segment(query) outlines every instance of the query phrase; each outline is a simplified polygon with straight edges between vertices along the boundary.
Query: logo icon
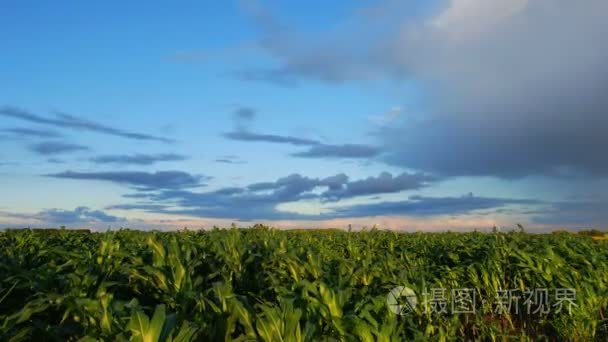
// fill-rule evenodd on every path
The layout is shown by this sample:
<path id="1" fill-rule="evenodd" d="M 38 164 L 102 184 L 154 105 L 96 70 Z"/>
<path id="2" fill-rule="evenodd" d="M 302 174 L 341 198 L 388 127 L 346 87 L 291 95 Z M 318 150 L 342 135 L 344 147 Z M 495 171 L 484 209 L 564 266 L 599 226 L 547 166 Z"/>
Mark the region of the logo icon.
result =
<path id="1" fill-rule="evenodd" d="M 387 306 L 390 311 L 398 315 L 405 315 L 412 312 L 417 304 L 417 298 L 415 292 L 411 289 L 407 287 L 401 286 L 397 286 L 390 291 L 387 296 Z"/>

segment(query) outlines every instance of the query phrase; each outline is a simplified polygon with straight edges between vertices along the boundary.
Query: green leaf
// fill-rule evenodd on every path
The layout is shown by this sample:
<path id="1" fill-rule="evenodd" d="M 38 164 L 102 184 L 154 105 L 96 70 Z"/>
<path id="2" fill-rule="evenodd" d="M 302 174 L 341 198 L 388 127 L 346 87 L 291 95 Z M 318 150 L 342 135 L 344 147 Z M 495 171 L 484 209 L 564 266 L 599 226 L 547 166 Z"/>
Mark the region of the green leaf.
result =
<path id="1" fill-rule="evenodd" d="M 139 342 L 154 342 L 153 340 L 149 339 L 148 335 L 149 323 L 149 319 L 143 312 L 139 311 L 135 311 L 131 316 L 128 326 L 128 328 L 131 332 L 132 336 L 130 341 Z"/>

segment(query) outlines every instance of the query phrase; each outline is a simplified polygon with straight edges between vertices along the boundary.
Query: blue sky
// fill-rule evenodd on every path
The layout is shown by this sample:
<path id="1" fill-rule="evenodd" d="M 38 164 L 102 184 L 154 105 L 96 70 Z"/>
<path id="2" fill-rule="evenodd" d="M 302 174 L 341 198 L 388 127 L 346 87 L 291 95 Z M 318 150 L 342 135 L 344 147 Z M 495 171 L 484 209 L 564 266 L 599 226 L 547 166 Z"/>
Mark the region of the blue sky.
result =
<path id="1" fill-rule="evenodd" d="M 380 226 L 404 230 L 484 229 L 521 223 L 533 230 L 603 228 L 608 224 L 605 208 L 608 164 L 600 152 L 608 143 L 608 103 L 604 95 L 608 82 L 603 62 L 608 56 L 608 48 L 599 43 L 608 28 L 602 14 L 608 7 L 602 0 L 574 3 L 564 0 L 488 0 L 283 2 L 247 1 L 156 3 L 139 1 L 86 3 L 25 1 L 0 3 L 0 38 L 3 48 L 0 57 L 0 226 L 35 226 L 175 228 L 262 222 L 281 227 L 312 227 Z"/>

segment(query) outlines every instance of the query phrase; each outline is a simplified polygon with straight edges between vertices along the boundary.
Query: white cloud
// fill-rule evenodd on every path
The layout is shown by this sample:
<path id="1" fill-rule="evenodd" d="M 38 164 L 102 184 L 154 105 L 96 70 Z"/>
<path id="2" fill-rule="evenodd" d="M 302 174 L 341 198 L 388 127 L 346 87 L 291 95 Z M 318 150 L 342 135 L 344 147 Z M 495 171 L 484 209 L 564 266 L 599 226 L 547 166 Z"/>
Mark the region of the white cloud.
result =
<path id="1" fill-rule="evenodd" d="M 437 29 L 442 31 L 454 39 L 465 39 L 468 37 L 477 35 L 492 29 L 497 25 L 509 19 L 509 17 L 517 14 L 524 10 L 528 4 L 528 0 L 451 0 L 446 8 L 434 18 L 429 23 Z"/>
<path id="2" fill-rule="evenodd" d="M 376 125 L 380 126 L 384 126 L 394 122 L 402 116 L 404 111 L 403 107 L 398 106 L 394 106 L 386 112 L 379 115 L 374 115 L 369 117 L 370 122 Z"/>
<path id="3" fill-rule="evenodd" d="M 564 170 L 596 175 L 608 175 L 608 160 L 597 154 L 599 146 L 608 146 L 608 96 L 608 75 L 605 63 L 608 58 L 608 44 L 603 44 L 608 34 L 608 1 L 604 0 L 449 0 L 440 11 L 424 17 L 411 17 L 411 2 L 388 1 L 375 6 L 374 17 L 358 13 L 330 32 L 304 34 L 293 28 L 269 29 L 267 24 L 261 44 L 279 62 L 274 68 L 255 70 L 256 79 L 275 82 L 314 79 L 330 83 L 377 80 L 404 80 L 421 85 L 424 90 L 424 120 L 398 120 L 376 134 L 384 146 L 386 160 L 394 165 L 452 175 L 515 177 L 564 174 Z"/>

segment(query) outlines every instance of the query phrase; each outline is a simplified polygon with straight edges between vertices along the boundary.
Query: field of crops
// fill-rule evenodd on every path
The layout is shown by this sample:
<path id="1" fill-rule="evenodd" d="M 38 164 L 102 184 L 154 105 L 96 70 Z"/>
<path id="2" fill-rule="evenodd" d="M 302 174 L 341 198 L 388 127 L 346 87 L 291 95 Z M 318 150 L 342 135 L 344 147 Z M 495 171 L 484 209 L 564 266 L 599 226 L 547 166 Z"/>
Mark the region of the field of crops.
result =
<path id="1" fill-rule="evenodd" d="M 312 340 L 345 341 L 462 340 L 502 340 L 506 338 L 589 341 L 606 339 L 608 268 L 608 241 L 565 233 L 536 235 L 521 232 L 501 233 L 427 233 L 403 234 L 376 230 L 361 232 L 325 231 L 282 231 L 259 227 L 254 229 L 236 229 L 163 233 L 122 230 L 108 233 L 10 231 L 0 232 L 0 340 L 113 340 L 155 341 L 222 340 L 305 341 Z M 399 285 L 411 289 L 416 298 L 395 296 L 399 303 L 395 306 L 389 293 Z M 509 294 L 508 307 L 504 297 L 505 293 Z"/>

